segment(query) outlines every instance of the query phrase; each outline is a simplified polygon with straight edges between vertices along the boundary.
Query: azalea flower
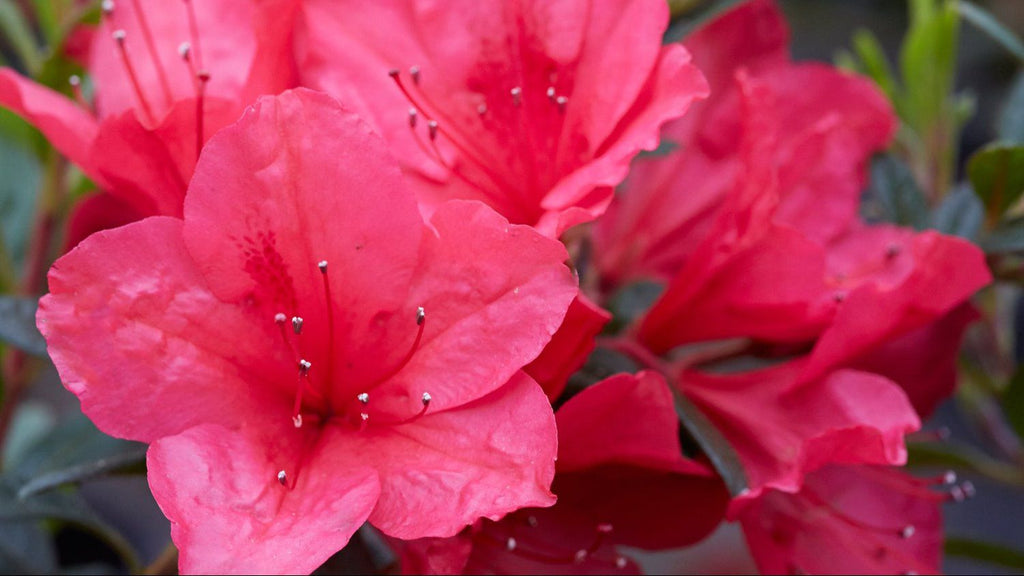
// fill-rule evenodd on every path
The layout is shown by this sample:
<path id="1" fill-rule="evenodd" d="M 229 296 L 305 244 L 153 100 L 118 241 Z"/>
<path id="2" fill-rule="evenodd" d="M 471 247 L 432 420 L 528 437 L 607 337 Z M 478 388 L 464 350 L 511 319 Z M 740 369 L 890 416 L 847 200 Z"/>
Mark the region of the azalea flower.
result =
<path id="1" fill-rule="evenodd" d="M 659 551 L 693 544 L 708 535 L 723 517 L 728 496 L 724 486 L 705 464 L 683 457 L 672 394 L 662 377 L 655 372 L 643 371 L 636 375 L 620 374 L 595 384 L 569 399 L 556 413 L 560 442 L 556 477 L 552 488 L 559 501 L 549 509 L 525 508 L 496 522 L 484 521 L 447 540 L 430 539 L 396 543 L 401 556 L 403 573 L 638 574 L 640 566 L 619 551 L 619 545 Z"/>
<path id="2" fill-rule="evenodd" d="M 94 231 L 151 215 L 182 216 L 183 197 L 203 144 L 220 128 L 237 120 L 243 109 L 260 94 L 274 94 L 295 84 L 290 52 L 292 7 L 284 0 L 115 0 L 103 1 L 104 17 L 90 44 L 87 70 L 94 85 L 94 103 L 86 102 L 80 77 L 71 77 L 74 99 L 37 84 L 6 68 L 0 70 L 0 104 L 25 118 L 111 197 L 89 196 L 72 224 L 70 235 L 79 240 Z"/>
<path id="3" fill-rule="evenodd" d="M 147 459 L 150 488 L 170 521 L 183 572 L 309 572 L 340 548 L 365 520 L 396 538 L 448 537 L 482 516 L 496 519 L 523 506 L 550 506 L 555 454 L 555 420 L 545 395 L 520 368 L 535 358 L 557 329 L 577 291 L 562 245 L 524 226 L 512 225 L 481 203 L 458 201 L 441 206 L 425 224 L 383 143 L 363 122 L 323 94 L 302 90 L 259 99 L 237 123 L 222 130 L 207 143 L 185 200 L 184 220 L 158 216 L 92 236 L 55 264 L 50 274 L 50 294 L 41 300 L 38 322 L 65 386 L 80 398 L 83 411 L 107 434 L 151 443 Z"/>
<path id="4" fill-rule="evenodd" d="M 490 205 L 513 222 L 532 225 L 554 237 L 574 224 L 589 221 L 603 213 L 612 198 L 612 188 L 626 176 L 629 162 L 640 150 L 655 148 L 661 123 L 681 116 L 693 101 L 706 96 L 706 85 L 683 46 L 660 43 L 670 15 L 664 0 L 542 2 L 385 0 L 376 2 L 305 0 L 302 4 L 297 51 L 302 84 L 329 92 L 367 116 L 394 149 L 416 190 L 425 214 L 451 198 L 478 199 Z"/>

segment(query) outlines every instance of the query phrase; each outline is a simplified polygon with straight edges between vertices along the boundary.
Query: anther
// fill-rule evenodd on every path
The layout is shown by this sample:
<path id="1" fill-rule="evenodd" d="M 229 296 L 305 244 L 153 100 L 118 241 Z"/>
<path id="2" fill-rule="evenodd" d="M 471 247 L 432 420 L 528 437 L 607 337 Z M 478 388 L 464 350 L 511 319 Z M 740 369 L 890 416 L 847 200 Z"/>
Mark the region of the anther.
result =
<path id="1" fill-rule="evenodd" d="M 973 498 L 976 494 L 976 489 L 972 482 L 968 481 L 965 481 L 959 485 L 964 495 L 968 499 Z"/>
<path id="2" fill-rule="evenodd" d="M 515 538 L 511 537 L 509 537 L 506 542 L 506 549 L 509 551 L 513 551 L 515 550 L 517 546 L 517 542 Z"/>
<path id="3" fill-rule="evenodd" d="M 304 321 L 301 317 L 293 316 L 291 320 L 293 330 L 296 335 L 301 334 Z"/>
<path id="4" fill-rule="evenodd" d="M 832 296 L 833 301 L 837 303 L 842 303 L 846 298 L 846 293 L 841 291 L 835 291 Z"/>
<path id="5" fill-rule="evenodd" d="M 178 53 L 181 58 L 186 61 L 189 59 L 191 50 L 191 44 L 187 41 L 181 43 L 178 48 Z"/>
<path id="6" fill-rule="evenodd" d="M 539 525 L 539 523 L 536 517 L 531 515 L 527 517 L 527 523 L 530 527 L 535 528 Z"/>
<path id="7" fill-rule="evenodd" d="M 397 78 L 400 74 L 400 70 L 396 68 L 393 68 L 388 70 L 388 75 L 393 78 Z"/>
<path id="8" fill-rule="evenodd" d="M 68 80 L 69 84 L 74 88 L 79 88 L 81 83 L 81 78 L 77 75 L 71 75 Z"/>
<path id="9" fill-rule="evenodd" d="M 409 108 L 408 115 L 408 119 L 410 128 L 415 128 L 417 121 L 418 113 L 415 108 Z"/>
<path id="10" fill-rule="evenodd" d="M 68 79 L 69 84 L 76 102 L 84 109 L 90 110 L 91 108 L 85 98 L 81 88 L 81 78 L 77 75 L 71 75 Z"/>
<path id="11" fill-rule="evenodd" d="M 510 92 L 513 102 L 514 106 L 520 106 L 522 101 L 522 88 L 517 86 L 511 89 Z"/>
<path id="12" fill-rule="evenodd" d="M 118 44 L 123 44 L 126 38 L 126 31 L 122 29 L 119 29 L 112 32 L 112 37 Z"/>
<path id="13" fill-rule="evenodd" d="M 552 101 L 555 101 L 556 91 L 555 87 L 550 85 L 547 89 L 546 94 L 548 98 Z"/>
<path id="14" fill-rule="evenodd" d="M 357 395 L 357 400 L 364 405 L 368 404 L 369 398 L 369 394 L 364 392 Z"/>
<path id="15" fill-rule="evenodd" d="M 301 428 L 303 424 L 303 419 L 301 413 L 293 416 L 293 423 L 295 428 Z"/>
<path id="16" fill-rule="evenodd" d="M 409 73 L 414 83 L 418 86 L 420 77 L 420 68 L 417 66 L 413 66 L 409 68 Z"/>
<path id="17" fill-rule="evenodd" d="M 568 100 L 567 96 L 560 96 L 556 98 L 556 103 L 559 109 L 559 112 L 564 112 L 566 108 Z"/>
<path id="18" fill-rule="evenodd" d="M 328 262 L 325 260 L 320 260 L 317 265 L 320 272 L 326 274 L 328 267 Z"/>
<path id="19" fill-rule="evenodd" d="M 279 483 L 283 486 L 287 486 L 287 475 L 285 471 L 286 470 L 280 470 L 277 475 L 277 479 Z"/>
<path id="20" fill-rule="evenodd" d="M 626 568 L 628 564 L 628 562 L 626 558 L 622 556 L 618 556 L 615 560 L 615 564 L 616 568 L 622 570 Z"/>
<path id="21" fill-rule="evenodd" d="M 886 246 L 885 253 L 887 259 L 891 259 L 897 256 L 901 251 L 901 246 L 895 243 L 891 243 Z"/>
<path id="22" fill-rule="evenodd" d="M 419 326 L 423 324 L 425 320 L 425 311 L 423 307 L 418 307 L 417 312 L 416 320 L 416 324 Z"/>
<path id="23" fill-rule="evenodd" d="M 298 364 L 300 373 L 300 375 L 304 375 L 308 374 L 308 373 L 311 368 L 311 363 L 304 359 L 300 359 Z"/>
<path id="24" fill-rule="evenodd" d="M 108 16 L 112 14 L 115 8 L 115 4 L 113 0 L 104 0 L 101 4 L 101 9 L 104 15 Z"/>
<path id="25" fill-rule="evenodd" d="M 613 525 L 609 523 L 602 523 L 597 525 L 596 529 L 598 533 L 605 534 L 610 534 L 613 530 Z"/>
<path id="26" fill-rule="evenodd" d="M 279 313 L 275 314 L 274 320 L 276 324 L 283 325 L 287 320 L 287 316 L 283 313 Z"/>
<path id="27" fill-rule="evenodd" d="M 589 555 L 588 551 L 585 549 L 580 549 L 575 553 L 574 558 L 574 562 L 578 564 L 585 562 Z"/>
<path id="28" fill-rule="evenodd" d="M 427 392 L 424 392 L 421 397 L 421 401 L 425 410 L 427 406 L 428 407 L 432 399 L 431 395 Z"/>
<path id="29" fill-rule="evenodd" d="M 477 106 L 477 111 L 478 115 L 482 116 L 486 114 L 487 110 L 487 105 L 484 103 L 482 103 Z"/>
<path id="30" fill-rule="evenodd" d="M 428 134 L 431 141 L 436 140 L 437 135 L 438 131 L 438 123 L 434 120 L 430 120 L 428 123 Z"/>
<path id="31" fill-rule="evenodd" d="M 902 528 L 899 532 L 899 537 L 903 539 L 908 539 L 912 537 L 915 533 L 916 529 L 914 525 L 907 525 Z"/>

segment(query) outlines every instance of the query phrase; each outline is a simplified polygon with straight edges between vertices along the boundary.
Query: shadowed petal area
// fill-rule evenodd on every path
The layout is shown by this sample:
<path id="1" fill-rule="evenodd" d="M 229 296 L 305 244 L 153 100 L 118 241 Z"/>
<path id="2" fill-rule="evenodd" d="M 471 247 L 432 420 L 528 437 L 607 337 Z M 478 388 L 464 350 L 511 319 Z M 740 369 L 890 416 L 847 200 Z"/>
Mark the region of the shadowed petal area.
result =
<path id="1" fill-rule="evenodd" d="M 54 265 L 49 274 L 50 293 L 41 299 L 37 325 L 47 339 L 49 352 L 67 389 L 79 396 L 83 411 L 107 434 L 146 442 L 177 433 L 199 423 L 214 422 L 229 425 L 256 418 L 289 420 L 286 397 L 278 397 L 279 385 L 295 385 L 294 362 L 274 349 L 276 334 L 267 330 L 242 308 L 224 304 L 209 291 L 185 249 L 181 237 L 182 221 L 163 217 L 156 217 L 93 235 Z"/>
<path id="2" fill-rule="evenodd" d="M 714 376 L 691 371 L 682 374 L 680 381 L 683 390 L 717 426 L 735 449 L 747 474 L 749 491 L 734 502 L 730 516 L 745 502 L 769 488 L 790 492 L 798 491 L 805 474 L 830 463 L 904 464 L 906 457 L 904 435 L 920 428 L 920 421 L 902 390 L 889 380 L 873 374 L 848 370 L 833 371 L 820 380 L 797 390 L 789 391 L 802 366 L 803 362 L 792 362 L 778 366 L 746 373 Z"/>
<path id="3" fill-rule="evenodd" d="M 91 157 L 90 151 L 98 129 L 96 120 L 87 112 L 63 95 L 24 77 L 9 68 L 0 68 L 0 105 L 14 112 L 38 129 L 55 148 L 80 167 L 90 176 L 97 177 L 94 166 L 90 163 Z"/>
<path id="4" fill-rule="evenodd" d="M 462 407 L 426 415 L 408 424 L 381 428 L 371 426 L 361 433 L 351 433 L 352 454 L 356 461 L 374 468 L 381 474 L 381 497 L 369 521 L 386 534 L 399 538 L 417 538 L 431 536 L 451 536 L 481 516 L 496 519 L 518 508 L 550 505 L 555 501 L 548 488 L 554 475 L 556 449 L 554 417 L 546 398 L 534 381 L 521 373 L 507 384 L 491 394 Z"/>
<path id="5" fill-rule="evenodd" d="M 944 499 L 938 492 L 929 491 L 924 482 L 895 469 L 871 466 L 829 466 L 808 475 L 800 492 L 791 494 L 773 490 L 767 491 L 742 512 L 739 519 L 752 554 L 761 572 L 767 574 L 797 573 L 816 574 L 854 573 L 859 574 L 940 574 L 942 554 L 942 516 L 940 504 Z"/>
<path id="6" fill-rule="evenodd" d="M 164 437 L 151 444 L 147 459 L 149 483 L 156 500 L 172 524 L 172 538 L 180 551 L 179 568 L 184 573 L 309 573 L 346 544 L 353 533 L 366 520 L 381 490 L 374 470 L 354 463 L 344 443 L 328 432 L 319 438 L 315 433 L 300 434 L 288 429 L 234 430 L 215 425 L 201 425 L 174 436 Z"/>

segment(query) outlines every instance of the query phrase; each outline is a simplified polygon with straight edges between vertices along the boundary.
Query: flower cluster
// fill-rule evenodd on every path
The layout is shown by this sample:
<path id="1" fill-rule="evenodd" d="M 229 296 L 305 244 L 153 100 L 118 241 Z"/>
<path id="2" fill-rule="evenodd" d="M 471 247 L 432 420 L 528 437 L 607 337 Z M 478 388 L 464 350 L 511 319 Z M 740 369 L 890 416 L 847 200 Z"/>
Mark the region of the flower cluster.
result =
<path id="1" fill-rule="evenodd" d="M 765 572 L 935 572 L 941 555 L 941 503 L 962 498 L 966 489 L 948 478 L 922 479 L 905 474 L 906 438 L 955 386 L 952 358 L 974 313 L 968 299 L 991 280 L 980 250 L 962 239 L 865 221 L 857 213 L 869 158 L 892 140 L 897 120 L 884 96 L 866 80 L 823 65 L 791 62 L 786 25 L 772 0 L 743 2 L 678 43 L 662 44 L 670 13 L 664 0 L 528 2 L 496 0 L 108 0 L 88 50 L 89 91 L 76 77 L 72 99 L 0 69 L 0 103 L 36 125 L 101 191 L 81 201 L 68 233 L 72 249 L 53 266 L 37 320 L 63 382 L 101 431 L 148 444 L 148 485 L 171 525 L 182 572 L 311 572 L 344 546 L 365 522 L 384 534 L 407 572 L 636 573 L 640 568 L 619 546 L 656 550 L 695 544 L 725 520 L 739 522 L 758 566 Z M 602 380 L 578 371 L 597 347 L 627 367 Z M 644 285 L 658 290 L 642 309 L 614 305 Z"/>

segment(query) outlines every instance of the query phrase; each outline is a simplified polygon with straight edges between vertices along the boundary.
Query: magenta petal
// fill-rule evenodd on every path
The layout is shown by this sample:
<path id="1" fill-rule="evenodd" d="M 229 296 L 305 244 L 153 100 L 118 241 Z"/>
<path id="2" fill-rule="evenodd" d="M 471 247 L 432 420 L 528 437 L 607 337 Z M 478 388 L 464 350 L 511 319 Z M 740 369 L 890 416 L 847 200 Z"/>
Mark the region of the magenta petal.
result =
<path id="1" fill-rule="evenodd" d="M 97 124 L 94 118 L 63 95 L 25 78 L 8 68 L 1 68 L 0 73 L 0 105 L 11 110 L 39 129 L 52 145 L 91 176 L 96 177 L 94 167 L 91 163 L 90 150 L 97 132 Z"/>
<path id="2" fill-rule="evenodd" d="M 54 265 L 49 274 L 50 294 L 42 298 L 37 322 L 47 340 L 49 352 L 66 387 L 80 398 L 83 411 L 103 430 L 111 435 L 148 442 L 204 422 L 237 423 L 254 414 L 289 422 L 287 400 L 273 401 L 276 387 L 294 382 L 293 363 L 273 352 L 274 334 L 239 308 L 222 303 L 208 290 L 185 249 L 181 237 L 182 222 L 161 216 L 92 235 Z"/>
<path id="3" fill-rule="evenodd" d="M 480 517 L 496 519 L 518 508 L 550 505 L 555 501 L 549 490 L 555 472 L 556 438 L 554 417 L 543 391 L 528 377 L 521 373 L 506 385 L 489 395 L 465 406 L 424 416 L 409 424 L 367 431 L 352 436 L 354 454 L 360 455 L 358 461 L 379 470 L 382 488 L 380 500 L 369 520 L 389 536 L 405 539 L 451 536 Z"/>
<path id="4" fill-rule="evenodd" d="M 153 442 L 146 459 L 151 490 L 172 525 L 172 538 L 180 551 L 179 566 L 182 573 L 309 573 L 342 547 L 370 514 L 381 489 L 373 469 L 355 465 L 352 459 L 335 457 L 340 447 L 326 440 L 307 449 L 301 443 L 311 439 L 286 430 L 271 441 L 269 432 L 235 431 L 216 425 L 202 425 Z"/>

